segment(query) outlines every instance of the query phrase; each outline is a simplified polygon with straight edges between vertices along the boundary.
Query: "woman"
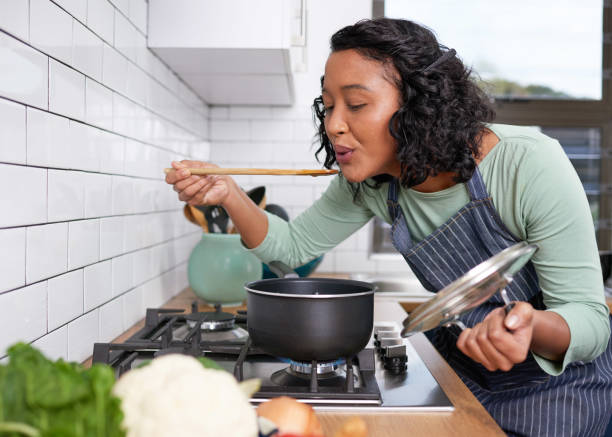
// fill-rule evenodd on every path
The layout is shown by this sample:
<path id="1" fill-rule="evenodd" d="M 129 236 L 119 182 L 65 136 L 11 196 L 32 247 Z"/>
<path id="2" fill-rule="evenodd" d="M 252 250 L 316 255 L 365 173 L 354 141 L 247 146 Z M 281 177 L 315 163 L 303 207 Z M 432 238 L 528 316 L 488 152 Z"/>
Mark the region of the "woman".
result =
<path id="1" fill-rule="evenodd" d="M 558 143 L 533 129 L 491 124 L 495 113 L 454 51 L 443 48 L 429 30 L 406 20 L 378 19 L 360 21 L 333 34 L 320 96 L 313 105 L 319 123 L 320 151 L 325 153 L 325 167 L 338 163 L 341 172 L 318 201 L 289 224 L 258 209 L 229 176 L 192 177 L 184 167 L 212 165 L 193 161 L 175 162 L 167 180 L 179 194 L 178 198 L 191 204 L 220 204 L 228 211 L 246 246 L 266 262 L 277 258 L 295 266 L 326 252 L 377 215 L 392 224 L 392 241 L 425 287 L 435 292 L 492 255 L 521 240 L 539 245 L 539 250 L 506 290 L 517 305 L 505 316 L 500 298 L 495 297 L 461 319 L 469 329 L 443 328 L 430 333 L 431 341 L 506 432 L 512 435 L 602 435 L 612 410 L 612 354 L 609 313 L 605 304 L 594 231 L 586 197 L 574 169 Z"/>

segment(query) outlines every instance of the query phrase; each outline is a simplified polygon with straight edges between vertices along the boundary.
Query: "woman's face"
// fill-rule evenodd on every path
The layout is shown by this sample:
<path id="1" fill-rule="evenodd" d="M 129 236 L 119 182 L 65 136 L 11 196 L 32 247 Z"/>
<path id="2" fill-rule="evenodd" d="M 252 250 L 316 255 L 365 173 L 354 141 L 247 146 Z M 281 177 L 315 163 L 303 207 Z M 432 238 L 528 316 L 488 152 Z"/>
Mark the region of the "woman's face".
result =
<path id="1" fill-rule="evenodd" d="M 353 49 L 334 52 L 328 58 L 325 69 L 324 84 L 322 92 L 323 103 L 326 109 L 325 116 L 325 125 L 326 133 L 334 148 L 337 161 L 346 179 L 352 182 L 361 182 L 370 177 L 385 173 L 398 177 L 400 173 L 400 164 L 396 157 L 396 142 L 390 133 L 388 127 L 391 116 L 400 108 L 400 93 L 396 86 L 390 82 L 388 69 L 386 70 L 382 63 L 363 56 Z"/>

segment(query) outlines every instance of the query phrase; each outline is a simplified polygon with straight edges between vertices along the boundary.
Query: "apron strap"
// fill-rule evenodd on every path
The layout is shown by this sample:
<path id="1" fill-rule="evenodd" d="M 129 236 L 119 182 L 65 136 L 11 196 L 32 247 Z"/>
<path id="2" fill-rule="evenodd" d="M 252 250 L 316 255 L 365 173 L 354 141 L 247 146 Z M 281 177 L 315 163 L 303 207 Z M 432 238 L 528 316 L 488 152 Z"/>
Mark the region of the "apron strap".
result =
<path id="1" fill-rule="evenodd" d="M 466 184 L 472 201 L 485 199 L 489 197 L 488 193 L 480 172 L 477 165 L 472 176 Z"/>
<path id="2" fill-rule="evenodd" d="M 396 250 L 404 256 L 410 249 L 413 245 L 413 241 L 404 216 L 398 201 L 400 186 L 398 179 L 394 179 L 389 182 L 389 190 L 387 204 L 392 226 L 390 235 L 392 243 Z"/>
<path id="3" fill-rule="evenodd" d="M 389 183 L 389 188 L 387 201 L 388 211 L 391 219 L 391 223 L 393 223 L 398 215 L 400 209 L 398 201 L 399 186 L 399 182 L 397 178 L 393 178 Z"/>

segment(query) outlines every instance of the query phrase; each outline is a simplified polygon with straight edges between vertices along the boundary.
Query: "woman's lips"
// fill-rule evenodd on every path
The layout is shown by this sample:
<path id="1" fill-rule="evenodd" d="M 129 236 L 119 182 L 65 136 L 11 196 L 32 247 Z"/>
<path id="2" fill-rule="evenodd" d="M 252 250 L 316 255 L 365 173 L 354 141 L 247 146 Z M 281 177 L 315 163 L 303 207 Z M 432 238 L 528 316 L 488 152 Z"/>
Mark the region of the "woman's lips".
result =
<path id="1" fill-rule="evenodd" d="M 340 164 L 345 164 L 349 162 L 350 161 L 353 154 L 353 149 L 348 148 L 343 146 L 335 145 L 337 146 L 334 146 L 336 157 L 337 162 Z"/>

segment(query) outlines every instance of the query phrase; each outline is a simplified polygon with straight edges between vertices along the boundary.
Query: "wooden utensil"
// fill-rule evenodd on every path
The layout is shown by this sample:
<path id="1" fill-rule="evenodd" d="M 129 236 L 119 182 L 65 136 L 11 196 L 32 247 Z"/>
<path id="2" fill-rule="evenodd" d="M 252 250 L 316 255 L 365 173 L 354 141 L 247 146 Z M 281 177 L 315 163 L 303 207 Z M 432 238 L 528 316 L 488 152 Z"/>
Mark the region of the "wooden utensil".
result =
<path id="1" fill-rule="evenodd" d="M 318 176 L 324 176 L 337 174 L 339 170 L 331 169 L 274 169 L 252 168 L 219 168 L 212 167 L 208 168 L 186 168 L 194 175 L 279 175 Z M 172 171 L 176 170 L 173 168 L 167 168 L 163 170 L 167 174 Z"/>
<path id="2" fill-rule="evenodd" d="M 208 225 L 207 221 L 202 212 L 195 207 L 187 204 L 185 204 L 184 209 L 184 214 L 187 219 L 191 222 L 197 225 L 201 226 L 204 232 L 209 232 Z"/>

